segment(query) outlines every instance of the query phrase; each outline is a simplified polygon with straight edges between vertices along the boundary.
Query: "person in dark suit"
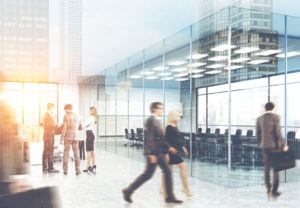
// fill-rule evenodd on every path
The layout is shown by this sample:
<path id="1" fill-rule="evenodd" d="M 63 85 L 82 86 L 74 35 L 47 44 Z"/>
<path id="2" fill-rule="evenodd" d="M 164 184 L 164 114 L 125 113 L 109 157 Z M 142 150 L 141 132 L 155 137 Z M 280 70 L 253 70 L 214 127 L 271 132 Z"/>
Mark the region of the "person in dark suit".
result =
<path id="1" fill-rule="evenodd" d="M 144 173 L 137 178 L 130 186 L 122 190 L 123 194 L 124 200 L 132 204 L 131 194 L 136 190 L 152 177 L 156 169 L 157 165 L 160 167 L 164 175 L 165 179 L 166 196 L 165 203 L 182 203 L 182 201 L 177 199 L 176 198 L 173 192 L 173 183 L 172 178 L 171 171 L 168 166 L 168 163 L 166 159 L 166 154 L 169 152 L 174 154 L 176 153 L 176 149 L 169 146 L 165 140 L 164 135 L 164 131 L 160 122 L 159 118 L 163 116 L 164 110 L 164 105 L 159 102 L 155 102 L 150 105 L 150 112 L 153 114 L 145 121 L 145 129 L 147 133 L 146 141 L 145 142 L 144 153 L 147 157 L 147 162 L 146 167 Z"/>
<path id="2" fill-rule="evenodd" d="M 4 101 L 0 100 L 0 155 L 0 195 L 4 195 L 18 192 L 26 190 L 29 187 L 25 177 L 24 177 L 27 172 L 27 163 L 24 162 L 22 155 L 22 145 L 21 138 L 19 135 L 19 126 L 17 121 L 17 117 L 14 109 Z"/>
<path id="3" fill-rule="evenodd" d="M 55 121 L 53 117 L 54 104 L 48 102 L 47 107 L 47 111 L 44 116 L 43 121 L 44 132 L 43 136 L 44 146 L 42 160 L 42 164 L 43 172 L 45 173 L 49 172 L 50 173 L 58 173 L 59 171 L 54 168 L 53 165 L 53 156 L 54 146 L 55 130 L 56 126 Z"/>
<path id="4" fill-rule="evenodd" d="M 275 106 L 273 102 L 269 102 L 265 104 L 265 108 L 266 112 L 261 116 L 257 119 L 256 126 L 256 132 L 257 138 L 263 151 L 264 168 L 265 176 L 265 182 L 268 194 L 274 197 L 278 197 L 282 193 L 278 192 L 279 184 L 279 172 L 274 170 L 273 171 L 273 184 L 270 183 L 270 153 L 278 151 L 287 151 L 288 148 L 284 139 L 281 132 L 280 121 L 280 116 L 272 112 Z"/>

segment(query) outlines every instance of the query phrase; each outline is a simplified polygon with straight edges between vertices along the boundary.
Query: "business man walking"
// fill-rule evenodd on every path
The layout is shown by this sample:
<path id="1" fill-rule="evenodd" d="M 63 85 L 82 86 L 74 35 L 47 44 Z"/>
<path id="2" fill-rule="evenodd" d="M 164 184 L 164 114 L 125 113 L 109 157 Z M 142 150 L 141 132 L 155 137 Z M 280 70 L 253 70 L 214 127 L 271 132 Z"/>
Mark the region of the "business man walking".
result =
<path id="1" fill-rule="evenodd" d="M 280 121 L 280 116 L 272 112 L 275 106 L 273 102 L 269 102 L 265 104 L 265 108 L 266 112 L 261 116 L 257 119 L 256 128 L 256 132 L 258 141 L 260 141 L 260 146 L 263 151 L 264 168 L 265 178 L 265 182 L 268 195 L 272 194 L 273 197 L 278 197 L 282 193 L 278 192 L 279 184 L 279 172 L 274 170 L 273 171 L 273 184 L 270 183 L 270 155 L 272 152 L 287 151 L 288 147 L 287 147 L 284 139 L 281 132 Z"/>
<path id="2" fill-rule="evenodd" d="M 173 191 L 173 183 L 172 178 L 171 171 L 168 166 L 168 162 L 166 160 L 166 155 L 168 152 L 172 153 L 176 153 L 176 149 L 169 146 L 165 140 L 164 135 L 164 131 L 161 123 L 158 119 L 163 116 L 164 110 L 164 105 L 159 102 L 155 102 L 150 105 L 150 112 L 153 114 L 145 121 L 145 128 L 147 135 L 144 149 L 144 153 L 147 157 L 147 162 L 145 171 L 127 188 L 122 191 L 123 193 L 124 200 L 132 204 L 131 194 L 136 190 L 152 177 L 158 164 L 165 177 L 166 196 L 165 203 L 182 203 L 182 201 L 175 198 Z"/>

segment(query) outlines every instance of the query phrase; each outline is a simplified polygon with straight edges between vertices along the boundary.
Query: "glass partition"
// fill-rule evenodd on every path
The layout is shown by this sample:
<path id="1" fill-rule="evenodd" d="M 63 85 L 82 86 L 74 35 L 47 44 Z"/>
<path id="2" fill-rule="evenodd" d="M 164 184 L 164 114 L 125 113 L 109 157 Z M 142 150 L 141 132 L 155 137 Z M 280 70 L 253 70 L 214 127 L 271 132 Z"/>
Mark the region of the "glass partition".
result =
<path id="1" fill-rule="evenodd" d="M 258 11 L 233 7 L 220 10 L 212 15 L 137 53 L 123 61 L 105 70 L 105 89 L 98 88 L 98 101 L 100 97 L 105 105 L 104 133 L 106 149 L 137 160 L 144 160 L 143 149 L 145 138 L 143 123 L 150 114 L 149 109 L 150 102 L 159 101 L 165 103 L 165 114 L 162 122 L 166 127 L 168 114 L 171 110 L 176 109 L 180 110 L 183 117 L 178 127 L 182 134 L 182 144 L 186 146 L 190 156 L 185 158 L 190 174 L 194 177 L 229 187 L 238 187 L 264 183 L 262 153 L 257 140 L 255 131 L 256 119 L 265 112 L 264 108 L 265 102 L 272 101 L 276 106 L 275 112 L 279 114 L 281 118 L 282 131 L 290 147 L 299 159 L 300 145 L 300 123 L 297 108 L 299 100 L 296 95 L 300 85 L 300 45 L 299 18 L 275 14 L 267 11 Z M 295 181 L 300 179 L 297 169 L 281 172 L 283 181 Z"/>

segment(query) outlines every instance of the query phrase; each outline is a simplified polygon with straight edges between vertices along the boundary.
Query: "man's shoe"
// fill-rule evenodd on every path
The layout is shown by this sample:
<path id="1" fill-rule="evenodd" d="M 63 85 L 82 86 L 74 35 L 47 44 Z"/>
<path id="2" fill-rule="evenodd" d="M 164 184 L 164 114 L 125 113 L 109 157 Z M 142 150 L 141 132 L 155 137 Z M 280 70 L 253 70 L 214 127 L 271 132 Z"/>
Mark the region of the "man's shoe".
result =
<path id="1" fill-rule="evenodd" d="M 42 170 L 44 174 L 48 173 L 48 170 L 46 169 L 44 169 Z"/>
<path id="2" fill-rule="evenodd" d="M 181 200 L 179 200 L 174 197 L 170 198 L 168 198 L 164 201 L 167 203 L 174 203 L 179 204 L 184 202 Z"/>
<path id="3" fill-rule="evenodd" d="M 276 192 L 272 192 L 272 196 L 276 198 L 280 196 L 282 193 L 277 191 Z"/>
<path id="4" fill-rule="evenodd" d="M 65 175 L 69 174 L 68 173 L 64 171 L 63 174 Z"/>
<path id="5" fill-rule="evenodd" d="M 59 170 L 57 170 L 53 168 L 54 169 L 52 169 L 47 172 L 52 173 L 59 173 Z"/>
<path id="6" fill-rule="evenodd" d="M 80 175 L 81 173 L 79 170 L 77 173 L 76 171 L 76 176 Z"/>
<path id="7" fill-rule="evenodd" d="M 131 198 L 131 191 L 130 193 L 127 189 L 123 189 L 122 191 L 124 200 L 129 203 L 132 203 L 133 202 Z"/>

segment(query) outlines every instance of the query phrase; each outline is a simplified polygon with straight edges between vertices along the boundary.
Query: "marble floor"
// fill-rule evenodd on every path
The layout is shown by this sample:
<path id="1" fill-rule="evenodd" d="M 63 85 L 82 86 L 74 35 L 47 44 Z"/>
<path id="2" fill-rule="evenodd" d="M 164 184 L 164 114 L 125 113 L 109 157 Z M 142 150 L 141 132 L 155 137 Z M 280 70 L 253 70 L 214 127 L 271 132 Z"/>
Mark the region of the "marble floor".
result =
<path id="1" fill-rule="evenodd" d="M 264 186 L 260 185 L 255 185 L 247 187 L 235 188 L 230 188 L 207 182 L 193 178 L 190 178 L 191 189 L 195 196 L 188 198 L 181 193 L 181 184 L 177 173 L 174 174 L 174 181 L 176 197 L 185 201 L 182 205 L 168 205 L 163 202 L 163 199 L 159 192 L 160 180 L 160 169 L 156 171 L 154 178 L 142 186 L 133 196 L 134 204 L 125 203 L 122 198 L 121 189 L 125 187 L 131 182 L 144 170 L 144 163 L 140 161 L 134 160 L 118 155 L 98 150 L 97 153 L 97 175 L 82 174 L 79 176 L 75 176 L 74 163 L 70 161 L 69 168 L 69 173 L 66 177 L 62 173 L 62 167 L 61 163 L 55 163 L 55 167 L 61 171 L 59 174 L 43 175 L 41 171 L 41 165 L 36 165 L 31 167 L 31 171 L 29 177 L 29 181 L 34 187 L 51 186 L 57 186 L 63 208 L 150 208 L 171 207 L 190 208 L 194 207 L 211 208 L 245 208 L 261 208 L 265 207 L 280 208 L 295 208 L 300 207 L 300 183 L 296 182 L 286 183 L 282 184 L 280 189 L 284 194 L 276 200 L 270 200 L 266 197 Z M 84 160 L 81 162 L 81 169 L 85 168 Z"/>

